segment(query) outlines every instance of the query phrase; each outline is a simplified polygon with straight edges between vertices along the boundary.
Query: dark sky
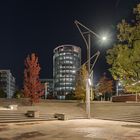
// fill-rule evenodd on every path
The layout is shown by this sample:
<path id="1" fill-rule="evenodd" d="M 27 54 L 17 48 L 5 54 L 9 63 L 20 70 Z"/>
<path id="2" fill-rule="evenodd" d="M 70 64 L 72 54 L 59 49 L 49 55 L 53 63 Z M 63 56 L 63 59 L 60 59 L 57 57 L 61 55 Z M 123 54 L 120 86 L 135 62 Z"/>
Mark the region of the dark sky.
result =
<path id="1" fill-rule="evenodd" d="M 95 80 L 97 80 L 102 73 L 107 71 L 108 67 L 105 61 L 105 53 L 108 48 L 112 47 L 112 45 L 115 41 L 115 37 L 116 27 L 117 23 L 121 21 L 122 18 L 130 18 L 132 14 L 132 8 L 135 7 L 139 0 L 16 0 L 4 0 L 0 2 L 0 69 L 10 69 L 15 77 L 16 77 L 17 85 L 21 87 L 23 81 L 24 61 L 27 55 L 33 52 L 37 53 L 42 70 L 41 71 L 41 78 L 52 78 L 52 70 L 53 58 L 52 60 L 53 53 L 53 49 L 59 45 L 66 44 L 72 44 L 81 47 L 82 51 L 82 60 L 84 63 L 86 56 L 86 48 L 81 36 L 76 27 L 73 20 L 78 20 L 85 25 L 97 33 L 104 31 L 108 31 L 111 37 L 111 42 L 106 47 L 102 47 L 98 44 L 96 39 L 93 36 L 92 47 L 92 54 L 98 50 L 102 51 L 97 63 L 95 67 Z"/>

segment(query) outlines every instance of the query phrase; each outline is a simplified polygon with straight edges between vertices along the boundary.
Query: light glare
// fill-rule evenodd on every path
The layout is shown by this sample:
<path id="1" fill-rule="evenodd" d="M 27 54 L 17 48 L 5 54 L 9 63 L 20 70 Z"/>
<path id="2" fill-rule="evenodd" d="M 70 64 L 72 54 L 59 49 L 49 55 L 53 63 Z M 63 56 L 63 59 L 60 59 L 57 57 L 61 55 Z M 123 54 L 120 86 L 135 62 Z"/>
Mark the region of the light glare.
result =
<path id="1" fill-rule="evenodd" d="M 121 86 L 121 83 L 119 81 L 118 86 Z"/>
<path id="2" fill-rule="evenodd" d="M 106 35 L 105 37 L 104 35 L 102 38 L 103 41 L 106 41 L 107 39 Z"/>
<path id="3" fill-rule="evenodd" d="M 90 86 L 91 86 L 91 79 L 89 77 L 88 81 Z"/>

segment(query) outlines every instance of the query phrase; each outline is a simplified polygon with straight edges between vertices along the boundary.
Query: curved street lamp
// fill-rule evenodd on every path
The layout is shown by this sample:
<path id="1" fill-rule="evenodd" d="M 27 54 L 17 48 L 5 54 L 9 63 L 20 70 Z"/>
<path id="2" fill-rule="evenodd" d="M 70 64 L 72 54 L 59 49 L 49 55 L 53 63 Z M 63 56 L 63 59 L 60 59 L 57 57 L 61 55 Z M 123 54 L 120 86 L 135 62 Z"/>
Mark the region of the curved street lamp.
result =
<path id="1" fill-rule="evenodd" d="M 88 63 L 88 78 L 86 84 L 86 109 L 87 117 L 90 118 L 90 86 L 91 80 L 88 79 L 90 79 L 90 75 L 95 64 L 98 58 L 98 56 L 96 59 L 93 64 L 91 68 L 90 67 L 90 56 L 91 48 L 91 44 L 90 44 L 91 42 L 90 37 L 91 39 L 91 34 L 92 34 L 102 41 L 105 41 L 103 42 L 107 41 L 107 37 L 106 36 L 102 36 L 102 37 L 96 33 L 91 30 L 87 27 L 81 23 L 79 21 L 75 20 L 75 23 L 84 41 L 86 45 L 87 51 L 87 60 L 89 60 Z M 85 35 L 89 36 L 88 37 L 88 39 L 86 39 Z M 81 26 L 84 30 L 84 31 L 80 28 Z"/>

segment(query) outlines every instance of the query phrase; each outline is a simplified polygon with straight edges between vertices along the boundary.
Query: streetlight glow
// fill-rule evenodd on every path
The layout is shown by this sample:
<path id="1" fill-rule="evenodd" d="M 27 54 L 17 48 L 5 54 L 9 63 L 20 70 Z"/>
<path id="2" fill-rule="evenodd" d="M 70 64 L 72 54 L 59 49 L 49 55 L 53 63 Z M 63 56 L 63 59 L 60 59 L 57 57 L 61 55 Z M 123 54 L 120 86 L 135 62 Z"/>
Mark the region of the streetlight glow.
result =
<path id="1" fill-rule="evenodd" d="M 118 86 L 121 86 L 121 83 L 119 81 Z"/>
<path id="2" fill-rule="evenodd" d="M 88 82 L 91 87 L 91 80 L 92 79 L 88 78 Z"/>
<path id="3" fill-rule="evenodd" d="M 107 39 L 106 35 L 105 37 L 104 35 L 102 38 L 102 41 L 106 41 Z"/>
<path id="4" fill-rule="evenodd" d="M 99 34 L 100 37 L 98 41 L 98 42 L 101 47 L 105 46 L 103 47 L 108 46 L 109 46 L 109 45 L 112 41 L 112 33 L 109 31 L 107 31 L 103 30 L 105 31 L 100 31 Z"/>

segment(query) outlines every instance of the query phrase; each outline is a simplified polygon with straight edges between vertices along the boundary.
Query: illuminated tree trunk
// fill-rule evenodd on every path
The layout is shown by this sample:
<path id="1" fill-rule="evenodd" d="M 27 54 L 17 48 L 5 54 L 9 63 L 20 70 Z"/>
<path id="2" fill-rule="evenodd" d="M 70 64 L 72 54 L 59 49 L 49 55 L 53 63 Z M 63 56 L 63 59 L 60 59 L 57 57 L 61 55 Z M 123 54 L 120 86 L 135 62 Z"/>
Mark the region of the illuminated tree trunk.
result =
<path id="1" fill-rule="evenodd" d="M 86 98 L 86 82 L 88 74 L 87 69 L 85 65 L 83 65 L 80 70 L 80 72 L 77 76 L 76 80 L 75 95 L 75 96 L 77 100 L 81 100 L 85 102 Z"/>
<path id="2" fill-rule="evenodd" d="M 41 68 L 40 67 L 38 62 L 38 58 L 33 52 L 30 57 L 29 54 L 25 61 L 24 79 L 24 93 L 25 97 L 29 98 L 31 103 L 32 104 L 38 102 L 39 102 L 40 97 L 44 94 L 44 88 L 39 79 L 39 73 Z"/>

